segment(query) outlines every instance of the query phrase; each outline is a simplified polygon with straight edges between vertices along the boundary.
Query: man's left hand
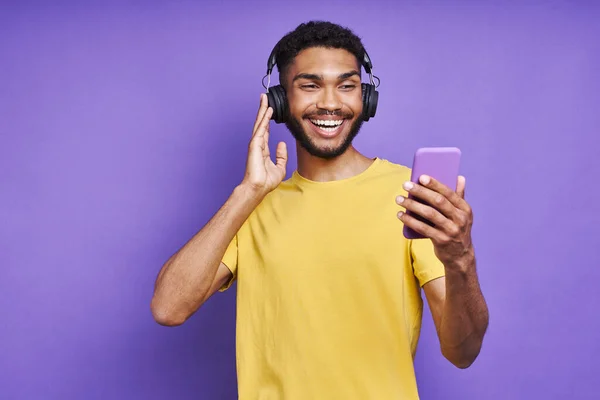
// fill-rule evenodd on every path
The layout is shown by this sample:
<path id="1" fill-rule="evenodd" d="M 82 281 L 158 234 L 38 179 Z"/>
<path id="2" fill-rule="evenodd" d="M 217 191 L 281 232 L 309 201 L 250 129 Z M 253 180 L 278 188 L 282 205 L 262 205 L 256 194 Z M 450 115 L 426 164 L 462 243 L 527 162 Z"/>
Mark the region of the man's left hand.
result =
<path id="1" fill-rule="evenodd" d="M 431 239 L 434 246 L 436 255 L 447 268 L 455 267 L 461 269 L 475 257 L 471 237 L 471 231 L 473 220 L 473 215 L 471 207 L 464 199 L 465 189 L 465 180 L 464 176 L 459 176 L 456 191 L 428 176 L 421 175 L 418 184 L 407 182 L 403 186 L 406 191 L 430 205 L 423 204 L 413 199 L 401 196 L 396 197 L 396 202 L 406 209 L 420 216 L 433 223 L 434 227 L 422 222 L 405 212 L 399 212 L 398 217 L 403 223 L 417 232 Z"/>

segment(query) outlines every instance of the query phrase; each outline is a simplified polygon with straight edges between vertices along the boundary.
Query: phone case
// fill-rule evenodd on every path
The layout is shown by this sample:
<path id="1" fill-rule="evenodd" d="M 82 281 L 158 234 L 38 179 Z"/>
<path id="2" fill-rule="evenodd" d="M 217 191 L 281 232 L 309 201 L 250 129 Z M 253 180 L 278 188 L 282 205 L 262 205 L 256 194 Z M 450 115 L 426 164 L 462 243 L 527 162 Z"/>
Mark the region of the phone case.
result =
<path id="1" fill-rule="evenodd" d="M 421 148 L 416 151 L 413 162 L 411 177 L 411 181 L 418 184 L 419 177 L 424 174 L 428 175 L 454 190 L 456 190 L 458 176 L 461 156 L 461 150 L 455 147 L 431 147 L 427 148 Z M 408 239 L 422 239 L 424 236 L 405 225 L 403 231 L 404 236 Z M 431 222 L 407 210 L 408 214 L 429 225 L 434 226 Z M 409 193 L 408 197 L 424 204 L 430 205 L 419 199 L 414 197 Z"/>

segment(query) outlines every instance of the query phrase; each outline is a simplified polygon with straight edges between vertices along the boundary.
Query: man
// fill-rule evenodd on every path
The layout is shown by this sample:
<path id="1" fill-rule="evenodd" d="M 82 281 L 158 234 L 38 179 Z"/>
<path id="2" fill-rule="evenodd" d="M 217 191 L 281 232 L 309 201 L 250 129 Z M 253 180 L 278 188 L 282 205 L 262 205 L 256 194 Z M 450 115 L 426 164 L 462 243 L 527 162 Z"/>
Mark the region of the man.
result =
<path id="1" fill-rule="evenodd" d="M 273 161 L 268 146 L 270 120 L 274 111 L 263 94 L 249 145 L 245 177 L 220 209 L 206 225 L 166 262 L 159 273 L 151 306 L 154 317 L 161 325 L 174 326 L 184 323 L 215 291 L 227 289 L 237 278 L 237 368 L 240 399 L 362 399 L 418 399 L 413 360 L 420 331 L 422 314 L 421 287 L 425 294 L 433 316 L 443 355 L 458 368 L 467 368 L 479 354 L 488 321 L 488 311 L 478 283 L 471 235 L 472 211 L 464 199 L 465 179 L 459 178 L 456 192 L 427 177 L 410 187 L 410 169 L 379 158 L 370 159 L 357 151 L 351 143 L 364 121 L 360 70 L 365 51 L 359 38 L 349 30 L 329 22 L 309 22 L 286 35 L 276 46 L 277 65 L 288 102 L 286 125 L 297 141 L 297 171 L 286 181 L 287 148 L 284 142 L 279 143 Z M 402 233 L 403 223 L 428 236 L 424 239 L 407 240 Z M 409 209 L 435 223 L 435 229 L 406 214 Z M 408 192 L 436 206 L 436 210 L 406 197 Z"/>

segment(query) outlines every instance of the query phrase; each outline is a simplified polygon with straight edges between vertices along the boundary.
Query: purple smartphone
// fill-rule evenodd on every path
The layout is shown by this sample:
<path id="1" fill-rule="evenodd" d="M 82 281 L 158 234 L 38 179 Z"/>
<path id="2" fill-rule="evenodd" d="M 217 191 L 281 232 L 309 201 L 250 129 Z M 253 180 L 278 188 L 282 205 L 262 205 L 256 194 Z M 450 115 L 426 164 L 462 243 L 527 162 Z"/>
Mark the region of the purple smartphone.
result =
<path id="1" fill-rule="evenodd" d="M 424 174 L 428 175 L 454 190 L 456 190 L 461 154 L 460 148 L 452 147 L 433 147 L 429 148 L 421 148 L 416 151 L 413 161 L 411 181 L 418 184 L 419 177 Z M 419 239 L 424 238 L 424 236 L 405 225 L 403 231 L 404 236 L 408 239 Z M 420 216 L 408 211 L 408 214 L 429 225 L 434 227 L 434 224 Z M 409 192 L 409 197 L 424 204 L 430 205 L 419 199 L 414 197 Z"/>

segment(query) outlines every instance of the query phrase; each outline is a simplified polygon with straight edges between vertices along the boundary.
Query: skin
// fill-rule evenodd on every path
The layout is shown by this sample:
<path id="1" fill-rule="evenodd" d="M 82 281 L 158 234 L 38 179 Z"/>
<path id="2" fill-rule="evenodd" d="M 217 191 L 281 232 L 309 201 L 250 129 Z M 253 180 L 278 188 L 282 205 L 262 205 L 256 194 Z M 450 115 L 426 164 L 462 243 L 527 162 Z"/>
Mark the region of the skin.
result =
<path id="1" fill-rule="evenodd" d="M 283 80 L 287 96 L 290 102 L 290 118 L 286 125 L 302 150 L 300 154 L 311 157 L 303 163 L 309 165 L 321 160 L 331 161 L 347 154 L 359 154 L 352 146 L 352 141 L 359 132 L 363 122 L 362 118 L 358 118 L 362 107 L 360 66 L 354 58 L 345 57 L 348 53 L 342 50 L 327 50 L 319 48 L 305 50 L 300 56 L 304 62 L 302 69 L 298 69 L 298 62 L 293 63 L 291 67 L 283 71 Z M 321 138 L 317 135 L 311 135 L 310 132 L 313 127 L 309 119 L 322 119 L 347 120 L 347 125 L 337 138 Z M 341 62 L 346 72 L 338 74 Z M 321 71 L 316 73 L 305 71 Z"/>
<path id="2" fill-rule="evenodd" d="M 232 277 L 230 270 L 220 262 L 228 245 L 244 222 L 266 195 L 278 186 L 285 176 L 288 155 L 285 143 L 279 142 L 273 158 L 269 150 L 269 123 L 272 113 L 263 93 L 250 141 L 244 178 L 209 222 L 164 264 L 157 277 L 151 307 L 155 319 L 160 325 L 175 326 L 183 324 L 221 287 Z M 360 67 L 353 54 L 341 49 L 311 48 L 299 53 L 286 71 L 282 83 L 286 89 L 292 120 L 287 124 L 298 143 L 297 149 L 298 173 L 312 181 L 328 181 L 348 178 L 365 171 L 373 161 L 356 150 L 351 142 L 360 129 L 362 106 Z M 488 322 L 488 310 L 477 279 L 475 254 L 471 240 L 472 210 L 464 198 L 465 178 L 460 176 L 456 192 L 429 177 L 423 177 L 420 183 L 404 188 L 416 196 L 436 206 L 435 208 L 398 196 L 395 201 L 406 210 L 411 210 L 435 223 L 436 229 L 424 224 L 401 211 L 397 216 L 402 222 L 431 239 L 437 256 L 445 266 L 446 276 L 429 282 L 423 286 L 437 331 L 442 353 L 456 367 L 465 368 L 471 365 L 479 354 Z M 310 119 L 346 119 L 343 125 L 334 137 L 326 137 L 316 132 Z"/>
<path id="3" fill-rule="evenodd" d="M 359 153 L 350 142 L 359 131 L 353 131 L 353 125 L 359 124 L 362 111 L 362 96 L 360 66 L 354 56 L 344 49 L 309 48 L 299 53 L 293 62 L 286 71 L 283 84 L 286 90 L 291 117 L 298 122 L 306 139 L 298 141 L 297 152 L 298 173 L 304 177 L 314 181 L 326 181 L 344 179 L 362 172 L 370 166 L 373 160 Z M 334 138 L 324 138 L 312 133 L 311 117 L 322 118 L 316 115 L 324 110 L 337 114 L 331 119 L 347 118 L 343 131 Z M 308 141 L 321 153 L 337 154 L 335 157 L 321 157 L 313 155 L 303 142 Z M 338 149 L 346 149 L 340 155 Z"/>
<path id="4" fill-rule="evenodd" d="M 476 268 L 476 258 L 471 236 L 473 217 L 472 209 L 465 200 L 465 179 L 462 175 L 458 179 L 456 192 L 432 178 L 423 174 L 419 180 L 420 184 L 404 183 L 404 189 L 435 207 L 429 206 L 402 196 L 396 197 L 396 202 L 407 210 L 412 211 L 434 223 L 435 229 L 400 210 L 398 217 L 403 223 L 432 240 L 436 255 L 445 266 L 446 276 L 429 282 L 423 286 L 432 314 L 443 355 L 458 368 L 467 368 L 474 362 L 480 351 L 489 320 L 488 309 L 479 284 Z"/>

